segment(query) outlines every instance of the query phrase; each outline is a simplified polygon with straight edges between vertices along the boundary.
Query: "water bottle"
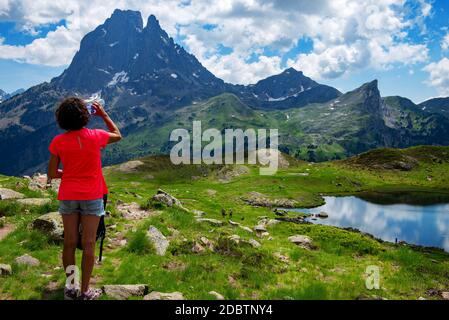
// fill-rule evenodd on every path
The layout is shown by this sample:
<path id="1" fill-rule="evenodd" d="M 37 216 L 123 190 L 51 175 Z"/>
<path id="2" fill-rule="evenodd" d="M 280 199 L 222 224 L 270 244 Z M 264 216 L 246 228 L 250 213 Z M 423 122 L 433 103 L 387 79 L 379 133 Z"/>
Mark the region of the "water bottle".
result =
<path id="1" fill-rule="evenodd" d="M 85 100 L 86 106 L 88 111 L 91 115 L 95 113 L 95 109 L 93 107 L 93 103 L 97 102 L 103 106 L 104 106 L 105 102 L 99 95 L 95 95 Z"/>

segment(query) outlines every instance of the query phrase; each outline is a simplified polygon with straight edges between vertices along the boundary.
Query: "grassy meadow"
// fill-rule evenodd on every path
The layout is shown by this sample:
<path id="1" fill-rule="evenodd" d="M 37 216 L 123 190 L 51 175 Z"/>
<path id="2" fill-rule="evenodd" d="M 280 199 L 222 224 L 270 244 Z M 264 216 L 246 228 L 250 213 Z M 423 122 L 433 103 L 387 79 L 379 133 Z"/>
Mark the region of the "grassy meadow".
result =
<path id="1" fill-rule="evenodd" d="M 179 291 L 188 299 L 214 299 L 209 291 L 217 291 L 227 299 L 416 299 L 420 298 L 437 299 L 429 290 L 446 290 L 449 286 L 449 255 L 441 250 L 382 242 L 360 233 L 327 226 L 282 222 L 266 227 L 270 237 L 258 238 L 256 234 L 229 224 L 228 219 L 252 229 L 262 217 L 276 218 L 272 208 L 251 206 L 245 200 L 249 194 L 257 192 L 271 199 L 286 199 L 296 201 L 298 207 L 311 207 L 323 204 L 323 195 L 351 195 L 371 191 L 396 193 L 411 192 L 449 195 L 449 148 L 437 147 L 417 147 L 404 150 L 383 149 L 346 160 L 320 163 L 308 163 L 284 156 L 289 165 L 280 169 L 275 176 L 260 176 L 256 166 L 175 166 L 164 156 L 141 158 L 141 165 L 132 170 L 122 170 L 120 166 L 107 167 L 104 172 L 111 192 L 107 210 L 112 212 L 107 220 L 108 238 L 105 243 L 104 262 L 95 266 L 93 285 L 99 287 L 105 284 L 147 284 L 151 291 L 170 292 Z M 0 241 L 0 263 L 12 264 L 12 275 L 0 278 L 0 299 L 61 299 L 65 280 L 60 261 L 62 245 L 49 239 L 46 235 L 29 227 L 31 222 L 42 213 L 57 211 L 56 193 L 52 191 L 29 191 L 26 179 L 0 176 L 0 186 L 22 192 L 28 197 L 50 197 L 52 203 L 38 207 L 29 207 L 17 204 L 14 200 L 0 200 L 0 216 L 5 216 L 4 224 L 13 225 L 16 229 Z M 159 229 L 171 242 L 164 256 L 156 255 L 154 248 L 145 233 L 151 225 Z M 138 220 L 125 219 L 116 208 L 119 204 L 134 202 L 149 211 L 151 216 Z M 156 203 L 150 200 L 159 188 L 178 198 L 189 211 Z M 380 290 L 368 290 L 365 285 L 365 269 L 372 264 L 380 268 Z M 307 235 L 313 240 L 315 248 L 308 251 L 288 241 L 291 235 Z M 40 265 L 35 267 L 17 265 L 13 260 L 26 252 L 41 261 Z M 205 211 L 204 217 L 225 221 L 221 227 L 197 222 L 192 210 Z M 213 243 L 215 249 L 197 253 L 192 252 L 192 246 L 203 236 Z M 256 248 L 243 242 L 237 244 L 228 238 L 236 234 L 243 240 L 255 239 L 262 245 Z M 114 239 L 126 239 L 126 245 L 115 245 Z M 222 209 L 226 209 L 227 215 L 222 217 Z"/>

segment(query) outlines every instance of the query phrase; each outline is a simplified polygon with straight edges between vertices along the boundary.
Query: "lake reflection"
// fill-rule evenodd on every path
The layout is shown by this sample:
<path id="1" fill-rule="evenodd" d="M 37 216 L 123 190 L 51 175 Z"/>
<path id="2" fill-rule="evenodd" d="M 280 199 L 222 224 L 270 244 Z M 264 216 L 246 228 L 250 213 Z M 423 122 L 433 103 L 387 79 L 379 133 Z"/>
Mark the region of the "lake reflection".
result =
<path id="1" fill-rule="evenodd" d="M 378 238 L 388 241 L 394 242 L 396 238 L 400 241 L 405 241 L 409 243 L 427 246 L 431 246 L 443 248 L 449 252 L 449 204 L 421 205 L 396 204 L 388 205 L 372 203 L 353 196 L 349 197 L 325 197 L 326 204 L 320 207 L 309 209 L 298 209 L 293 211 L 312 213 L 318 213 L 323 211 L 329 214 L 329 218 L 325 219 L 320 219 L 310 222 L 341 227 L 352 227 L 371 234 Z"/>

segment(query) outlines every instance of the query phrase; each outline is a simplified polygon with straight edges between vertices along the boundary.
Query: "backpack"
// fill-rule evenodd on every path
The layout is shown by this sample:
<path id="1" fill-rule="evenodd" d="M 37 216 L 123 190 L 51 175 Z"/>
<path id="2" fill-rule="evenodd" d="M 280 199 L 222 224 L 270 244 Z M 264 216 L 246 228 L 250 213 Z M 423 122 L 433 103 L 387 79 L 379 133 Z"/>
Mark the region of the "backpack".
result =
<path id="1" fill-rule="evenodd" d="M 105 219 L 104 221 L 105 215 L 101 216 L 97 230 L 96 236 L 96 240 L 97 242 L 100 238 L 100 243 L 99 262 L 103 261 L 102 260 L 103 246 L 104 240 L 106 236 L 106 232 Z M 79 234 L 77 248 L 83 251 L 81 237 L 82 239 L 82 230 L 81 225 L 80 223 L 79 230 Z M 108 196 L 106 193 L 103 197 L 104 210 L 106 210 L 107 200 Z"/>

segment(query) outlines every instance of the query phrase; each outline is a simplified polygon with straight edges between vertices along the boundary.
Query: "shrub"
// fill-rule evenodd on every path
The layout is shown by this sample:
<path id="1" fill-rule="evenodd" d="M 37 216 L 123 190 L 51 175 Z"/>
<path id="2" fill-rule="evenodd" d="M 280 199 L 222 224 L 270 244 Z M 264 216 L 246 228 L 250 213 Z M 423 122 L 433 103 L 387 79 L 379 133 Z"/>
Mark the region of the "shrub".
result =
<path id="1" fill-rule="evenodd" d="M 146 235 L 146 233 L 142 230 L 141 230 L 132 234 L 129 242 L 127 248 L 128 251 L 135 254 L 142 255 L 150 253 L 153 251 L 153 247 Z"/>

